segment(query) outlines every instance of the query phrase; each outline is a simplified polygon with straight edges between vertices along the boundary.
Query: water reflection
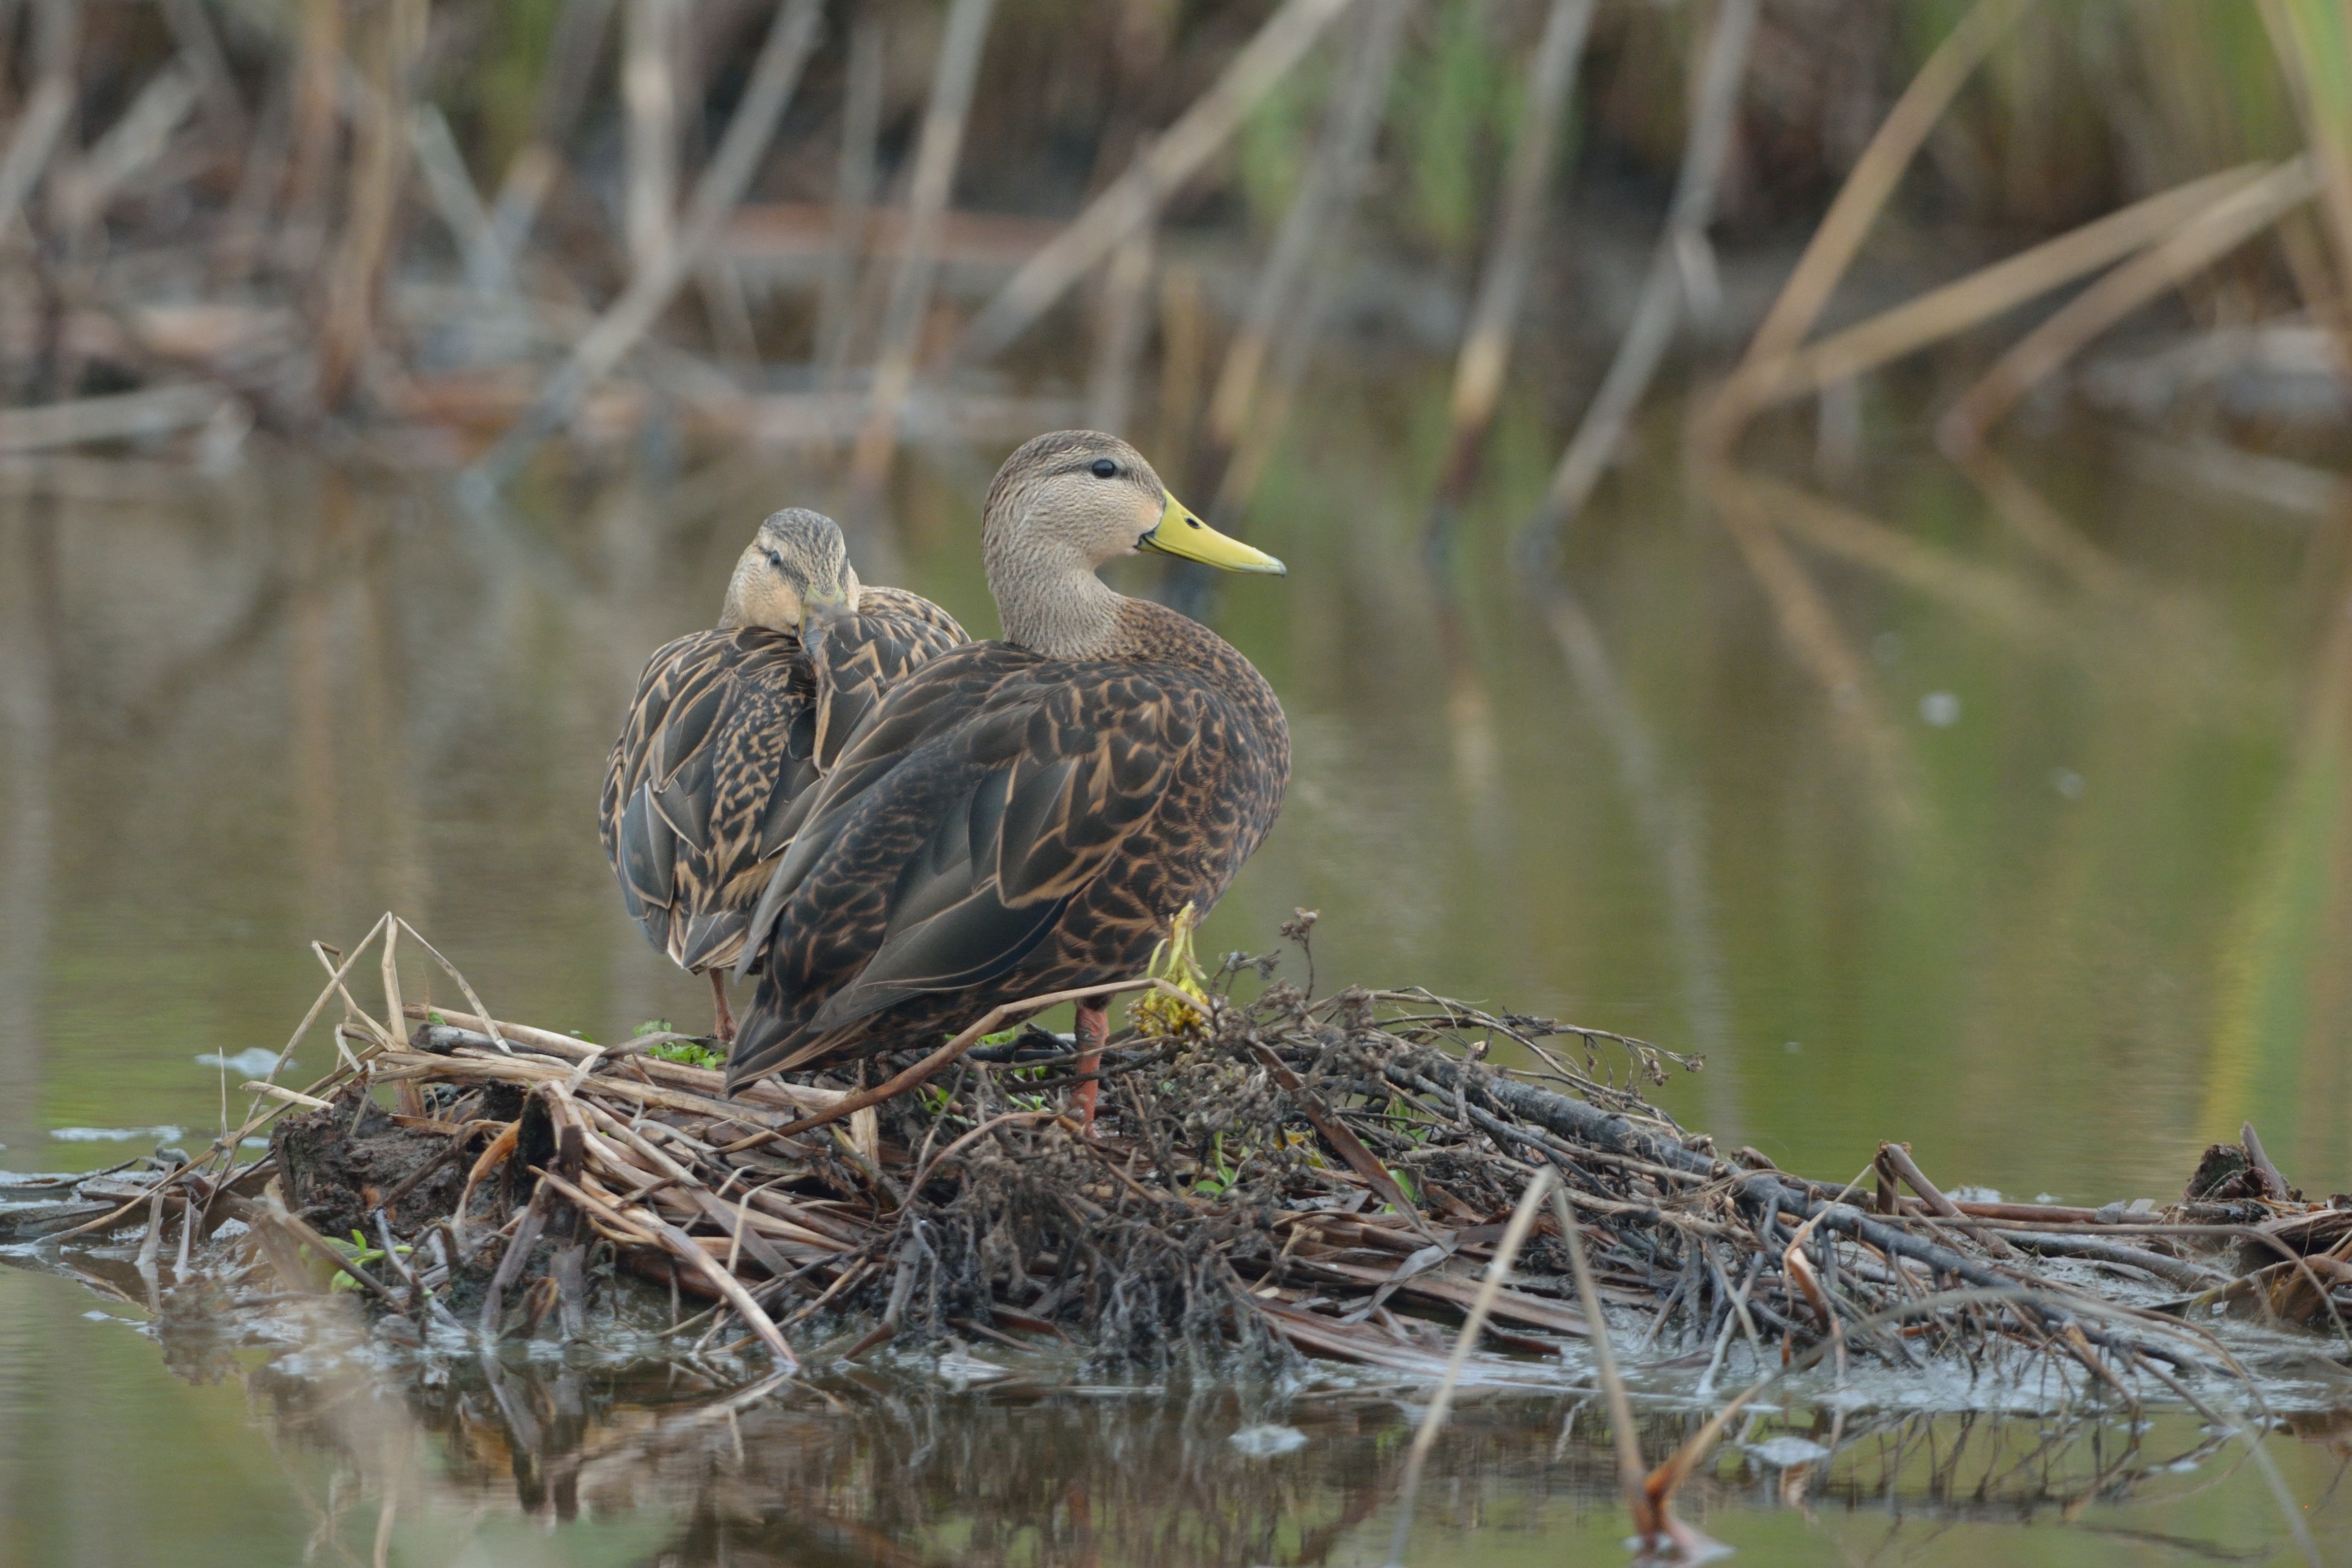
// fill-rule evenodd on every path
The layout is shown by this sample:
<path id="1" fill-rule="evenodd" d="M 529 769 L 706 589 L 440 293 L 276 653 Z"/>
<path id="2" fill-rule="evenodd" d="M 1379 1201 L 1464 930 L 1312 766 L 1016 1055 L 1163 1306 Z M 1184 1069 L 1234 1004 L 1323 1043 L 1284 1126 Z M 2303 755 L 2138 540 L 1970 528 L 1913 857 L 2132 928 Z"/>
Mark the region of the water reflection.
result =
<path id="1" fill-rule="evenodd" d="M 2252 1115 L 2292 1176 L 2314 1192 L 2352 1184 L 2352 550 L 2340 520 L 2142 482 L 2094 438 L 1954 471 L 1938 460 L 1879 450 L 1833 492 L 1685 485 L 1669 441 L 1622 473 L 1569 544 L 1560 579 L 1529 592 L 1504 543 L 1551 455 L 1534 424 L 1496 433 L 1491 497 L 1461 516 L 1449 598 L 1433 600 L 1420 533 L 1443 387 L 1318 386 L 1247 526 L 1294 573 L 1213 608 L 1283 695 L 1297 742 L 1286 813 L 1206 934 L 1211 946 L 1263 946 L 1294 906 L 1316 907 L 1327 982 L 1429 985 L 1706 1051 L 1710 1071 L 1672 1091 L 1693 1124 L 1843 1176 L 1883 1136 L 1908 1137 L 1929 1173 L 2085 1201 L 2162 1194 Z M 349 938 L 394 906 L 434 935 L 497 1009 L 546 1026 L 625 1035 L 641 1019 L 696 1017 L 700 994 L 620 914 L 591 820 L 598 775 L 647 651 L 708 619 L 745 528 L 782 499 L 830 497 L 830 473 L 782 455 L 683 465 L 674 452 L 614 472 L 540 476 L 502 510 L 468 512 L 435 478 L 255 443 L 241 472 L 212 477 L 136 458 L 0 469 L 0 1162 L 20 1169 L 119 1159 L 133 1144 L 58 1144 L 49 1129 L 179 1125 L 200 1136 L 221 1114 L 220 1071 L 193 1059 L 277 1048 L 316 985 L 302 944 Z M 958 1391 L 919 1367 L 728 1407 L 736 1370 L 451 1363 L 416 1386 L 261 1365 L 263 1348 L 89 1322 L 82 1286 L 0 1270 L 0 1500 L 27 1561 L 149 1561 L 175 1552 L 93 1502 L 85 1476 L 131 1477 L 219 1541 L 182 1560 L 1378 1562 L 1389 1464 L 1410 1431 L 1410 1389 L 1187 1398 L 1042 1387 L 1036 1378 Z M 1708 1530 L 1768 1560 L 1982 1561 L 1993 1516 L 2097 1522 L 2130 1562 L 2150 1534 L 2227 1556 L 2278 1544 L 2274 1511 L 2189 1425 L 1833 1415 L 1799 1424 L 1839 1448 L 1825 1475 L 1730 1458 L 1694 1499 Z M 1475 1403 L 1441 1452 L 1414 1561 L 1553 1561 L 1563 1539 L 1613 1553 L 1610 1457 L 1571 1400 Z M 994 453 L 932 451 L 857 526 L 894 574 L 973 626 L 994 624 L 981 584 L 975 520 Z M 2273 1439 L 2298 1497 L 2327 1491 L 2338 1438 Z M 1308 1434 L 1297 1453 L 1257 1460 L 1233 1448 L 1236 1427 L 1272 1416 Z M 232 1460 L 218 1498 L 174 1479 L 189 1430 Z M 248 1393 L 278 1439 L 274 1459 L 249 1453 Z M 2070 1536 L 2073 1560 L 2098 1561 L 2107 1537 Z"/>
<path id="2" fill-rule="evenodd" d="M 1669 451 L 1626 471 L 1570 542 L 1559 581 L 1529 593 L 1504 554 L 1517 499 L 1540 484 L 1543 451 L 1526 431 L 1498 433 L 1491 497 L 1459 518 L 1449 597 L 1433 600 L 1414 503 L 1436 385 L 1419 402 L 1370 385 L 1322 387 L 1247 527 L 1297 568 L 1277 591 L 1226 594 L 1214 613 L 1282 691 L 1297 737 L 1297 785 L 1282 822 L 1208 932 L 1218 945 L 1259 945 L 1293 906 L 1320 907 L 1327 977 L 1429 985 L 1703 1050 L 1716 1063 L 1677 1108 L 1791 1165 L 1850 1170 L 1881 1135 L 1910 1137 L 1938 1177 L 2092 1200 L 2168 1191 L 2205 1142 L 2251 1115 L 2307 1188 L 2352 1185 L 2339 1084 L 2351 1019 L 2336 977 L 2352 914 L 2343 861 L 2347 559 L 2341 530 L 2163 484 L 2143 486 L 2089 439 L 1969 469 L 1882 451 L 1837 495 L 1752 477 L 1686 486 Z M 495 511 L 467 512 L 433 478 L 260 447 L 241 472 L 212 477 L 141 460 L 41 462 L 0 475 L 5 653 L 5 1155 L 21 1166 L 70 1157 L 39 1137 L 56 1125 L 215 1124 L 219 1085 L 192 1058 L 277 1044 L 306 1002 L 302 942 L 347 939 L 392 905 L 437 934 L 500 1009 L 604 1036 L 699 1004 L 621 918 L 594 846 L 592 783 L 638 663 L 662 639 L 705 622 L 743 528 L 782 498 L 832 496 L 828 469 L 756 452 L 689 467 L 657 448 L 619 473 L 545 473 Z M 913 458 L 856 547 L 975 626 L 991 627 L 973 525 L 992 453 L 937 450 Z"/>
<path id="3" fill-rule="evenodd" d="M 205 1527 L 193 1561 L 328 1560 L 391 1564 L 826 1563 L 1368 1564 L 1385 1561 L 1397 1471 L 1426 1390 L 1344 1373 L 1235 1386 L 1077 1383 L 1069 1365 L 984 1345 L 767 1383 L 733 1360 L 641 1362 L 588 1356 L 387 1353 L 339 1301 L 311 1303 L 260 1336 L 225 1329 L 218 1290 L 166 1294 L 148 1342 L 86 1304 L 135 1281 L 128 1265 L 99 1261 L 79 1284 L 0 1269 L 0 1365 L 13 1385 L 31 1373 L 34 1346 L 100 1397 L 68 1450 L 119 1445 L 131 1471 L 209 1430 L 209 1496 L 167 1488 L 154 1510 L 101 1521 L 69 1501 L 75 1489 L 23 1486 L 43 1465 L 30 1449 L 0 1458 L 15 1545 L 39 1550 L 23 1561 L 144 1561 L 192 1521 Z M 2158 1545 L 2198 1560 L 2266 1561 L 2289 1546 L 2285 1524 L 2244 1453 L 2182 1416 L 2145 1418 L 2028 1388 L 2000 1396 L 2018 1410 L 1920 1414 L 1850 1398 L 1763 1414 L 1744 1426 L 1681 1494 L 1684 1514 L 1754 1563 L 2013 1561 L 2046 1527 L 2068 1522 L 2067 1562 L 2136 1562 Z M 1555 1560 L 1572 1542 L 1595 1561 L 1617 1561 L 1625 1525 L 1604 1417 L 1589 1396 L 1487 1390 L 1466 1396 L 1433 1453 L 1406 1562 L 1500 1565 Z M 2290 1415 L 2267 1448 L 2324 1542 L 2339 1503 L 2330 1489 L 2352 1455 L 2342 1416 Z M 91 1368 L 158 1352 L 185 1383 L 171 1429 L 143 1437 Z M 1644 1452 L 1667 1453 L 1699 1419 L 1669 1401 L 1643 1406 Z"/>

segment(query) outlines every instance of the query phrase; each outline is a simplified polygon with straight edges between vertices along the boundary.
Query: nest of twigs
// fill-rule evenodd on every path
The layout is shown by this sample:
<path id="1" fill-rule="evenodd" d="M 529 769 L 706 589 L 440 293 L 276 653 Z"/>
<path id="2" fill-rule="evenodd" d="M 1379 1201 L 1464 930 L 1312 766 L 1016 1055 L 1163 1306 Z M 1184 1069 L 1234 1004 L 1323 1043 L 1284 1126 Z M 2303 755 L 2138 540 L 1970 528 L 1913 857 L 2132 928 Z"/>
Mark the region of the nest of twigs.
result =
<path id="1" fill-rule="evenodd" d="M 1895 1144 L 1881 1145 L 1870 1186 L 1807 1181 L 1685 1132 L 1642 1092 L 1698 1063 L 1641 1041 L 1406 991 L 1345 990 L 1318 998 L 1265 958 L 1233 957 L 1213 977 L 1174 966 L 1144 981 L 1100 1061 L 1098 1121 L 1083 1134 L 1069 1103 L 1079 1062 L 1066 1040 L 1033 1027 L 990 1035 L 1045 1003 L 998 1010 L 922 1058 L 866 1063 L 869 1082 L 760 1083 L 733 1098 L 675 1035 L 611 1048 L 475 1014 L 399 1006 L 405 1039 L 351 1007 L 342 1067 L 304 1093 L 268 1088 L 269 1154 L 232 1168 L 235 1137 L 159 1176 L 85 1183 L 72 1234 L 146 1226 L 145 1254 L 236 1218 L 287 1288 L 355 1290 L 394 1339 L 675 1335 L 796 1366 L 806 1352 L 853 1358 L 885 1342 L 961 1337 L 1076 1347 L 1097 1363 L 1168 1366 L 1304 1354 L 1435 1377 L 1467 1320 L 1490 1373 L 1591 1337 L 1589 1302 L 1705 1366 L 1704 1388 L 1733 1357 L 1759 1372 L 1815 1354 L 1915 1365 L 1941 1350 L 2021 1346 L 2114 1387 L 2230 1360 L 2206 1326 L 2217 1311 L 2341 1330 L 2352 1299 L 2352 1213 L 2291 1194 L 2253 1140 L 2213 1150 L 2180 1204 L 2163 1210 L 1955 1203 Z M 1573 1203 L 1540 1212 L 1522 1197 L 1548 1166 Z M 1559 1218 L 1572 1213 L 1591 1264 L 1580 1291 Z M 1304 959 L 1309 919 L 1285 930 Z"/>

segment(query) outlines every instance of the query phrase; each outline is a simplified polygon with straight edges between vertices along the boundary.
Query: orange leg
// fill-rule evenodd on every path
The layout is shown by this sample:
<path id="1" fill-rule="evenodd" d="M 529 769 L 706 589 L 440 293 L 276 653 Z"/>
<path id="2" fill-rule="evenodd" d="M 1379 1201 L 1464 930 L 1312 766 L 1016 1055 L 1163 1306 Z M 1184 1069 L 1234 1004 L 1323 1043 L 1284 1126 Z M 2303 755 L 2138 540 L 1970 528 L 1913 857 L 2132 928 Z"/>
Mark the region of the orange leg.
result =
<path id="1" fill-rule="evenodd" d="M 1079 1053 L 1076 1064 L 1079 1074 L 1093 1074 L 1098 1070 L 1101 1050 L 1108 1035 L 1108 1009 L 1101 1003 L 1081 1003 L 1076 1006 L 1076 1034 Z M 1082 1134 L 1091 1135 L 1100 1082 L 1090 1078 L 1076 1086 L 1075 1096 L 1081 1112 Z"/>
<path id="2" fill-rule="evenodd" d="M 706 972 L 713 992 L 715 1015 L 713 1034 L 721 1044 L 731 1044 L 736 1033 L 736 1021 L 729 1007 L 725 988 L 724 970 L 713 969 Z"/>

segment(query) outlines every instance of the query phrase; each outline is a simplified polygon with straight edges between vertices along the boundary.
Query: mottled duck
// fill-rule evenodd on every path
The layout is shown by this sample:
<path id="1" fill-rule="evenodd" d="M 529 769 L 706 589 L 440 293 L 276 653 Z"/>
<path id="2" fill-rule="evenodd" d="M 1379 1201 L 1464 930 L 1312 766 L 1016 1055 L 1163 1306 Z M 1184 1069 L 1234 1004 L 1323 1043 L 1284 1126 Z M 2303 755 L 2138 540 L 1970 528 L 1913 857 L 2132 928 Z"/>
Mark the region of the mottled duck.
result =
<path id="1" fill-rule="evenodd" d="M 734 1038 L 725 988 L 759 898 L 788 841 L 790 808 L 817 781 L 885 691 L 916 667 L 967 640 L 953 619 L 919 594 L 858 582 L 836 524 L 815 512 L 790 507 L 766 518 L 733 569 L 717 627 L 676 639 L 651 655 L 608 763 L 600 810 L 601 835 L 629 915 L 675 963 L 710 978 L 718 1039 Z"/>
<path id="2" fill-rule="evenodd" d="M 1240 572 L 1283 573 L 1281 561 L 1209 528 L 1174 499 L 1139 453 L 1109 434 L 1068 431 L 1034 438 L 1008 458 L 988 492 L 982 524 L 984 561 L 1005 638 L 967 644 L 933 660 L 893 687 L 798 814 L 805 817 L 761 898 L 738 974 L 758 965 L 761 976 L 728 1062 L 730 1088 L 769 1073 L 924 1045 L 1002 1002 L 1138 975 L 1172 916 L 1189 904 L 1204 915 L 1270 828 L 1288 781 L 1289 730 L 1274 692 L 1247 659 L 1206 628 L 1165 606 L 1113 592 L 1095 573 L 1109 560 L 1147 549 Z M 1078 1009 L 1082 1073 L 1107 1036 L 1105 1006 Z M 1087 1079 L 1077 1096 L 1090 1125 L 1097 1084 Z"/>

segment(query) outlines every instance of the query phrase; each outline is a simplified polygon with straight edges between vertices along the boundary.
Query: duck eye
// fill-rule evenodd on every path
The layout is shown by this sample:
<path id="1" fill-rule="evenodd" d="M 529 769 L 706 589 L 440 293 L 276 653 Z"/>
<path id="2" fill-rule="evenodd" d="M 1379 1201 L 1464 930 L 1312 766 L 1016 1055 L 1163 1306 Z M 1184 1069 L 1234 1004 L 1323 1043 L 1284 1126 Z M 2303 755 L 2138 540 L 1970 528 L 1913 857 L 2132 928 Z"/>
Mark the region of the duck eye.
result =
<path id="1" fill-rule="evenodd" d="M 1090 470 L 1094 476 L 1102 479 L 1110 479 L 1118 474 L 1118 466 L 1114 460 L 1105 457 L 1097 459 L 1091 465 Z"/>

